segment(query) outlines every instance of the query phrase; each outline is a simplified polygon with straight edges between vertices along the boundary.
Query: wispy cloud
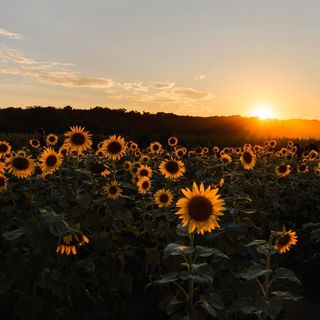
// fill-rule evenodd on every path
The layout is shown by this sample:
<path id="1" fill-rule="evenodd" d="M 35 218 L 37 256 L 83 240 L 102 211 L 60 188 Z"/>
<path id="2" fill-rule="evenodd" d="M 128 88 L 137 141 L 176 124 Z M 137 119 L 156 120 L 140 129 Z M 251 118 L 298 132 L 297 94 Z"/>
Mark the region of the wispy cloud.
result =
<path id="1" fill-rule="evenodd" d="M 134 102 L 140 105 L 156 105 L 157 109 L 166 110 L 170 110 L 170 107 L 183 112 L 184 108 L 192 110 L 195 107 L 201 107 L 201 103 L 216 98 L 210 93 L 189 87 L 181 87 L 172 81 L 162 81 L 144 82 L 137 80 L 130 82 L 120 82 L 110 78 L 81 75 L 73 70 L 74 65 L 69 63 L 51 62 L 38 61 L 28 57 L 18 51 L 4 47 L 0 47 L 0 73 L 20 76 L 46 84 L 55 85 L 71 88 L 78 88 L 99 89 L 104 91 L 108 99 L 129 103 Z"/>
<path id="2" fill-rule="evenodd" d="M 175 83 L 173 82 L 166 82 L 154 81 L 156 82 L 151 82 L 151 87 L 157 89 L 161 90 L 170 89 L 174 87 L 175 85 Z"/>
<path id="3" fill-rule="evenodd" d="M 1 28 L 0 29 L 0 36 L 2 36 L 13 39 L 21 39 L 22 37 L 22 35 L 17 33 L 11 32 L 5 29 Z"/>
<path id="4" fill-rule="evenodd" d="M 212 70 L 214 71 L 206 72 L 208 73 L 198 74 L 194 75 L 194 80 L 203 80 L 208 78 L 209 76 L 217 73 L 217 70 Z"/>

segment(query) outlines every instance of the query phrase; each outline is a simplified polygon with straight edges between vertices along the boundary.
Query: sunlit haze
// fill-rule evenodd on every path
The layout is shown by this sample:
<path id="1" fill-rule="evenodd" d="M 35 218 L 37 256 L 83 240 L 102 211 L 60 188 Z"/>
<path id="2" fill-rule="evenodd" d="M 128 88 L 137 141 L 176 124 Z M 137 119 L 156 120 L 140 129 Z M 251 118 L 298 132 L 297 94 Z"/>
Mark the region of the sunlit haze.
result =
<path id="1" fill-rule="evenodd" d="M 111 0 L 27 1 L 13 0 L 0 2 L 0 107 L 37 105 L 62 107 L 66 105 L 85 108 L 100 106 L 150 112 L 172 112 L 178 114 L 206 116 L 227 115 L 257 116 L 261 118 L 287 118 L 320 119 L 320 66 L 319 62 L 320 50 L 320 2 L 316 0 L 273 0 L 267 1 L 245 0 L 241 1 L 191 0 Z M 253 110 L 261 101 L 266 101 L 269 107 Z"/>

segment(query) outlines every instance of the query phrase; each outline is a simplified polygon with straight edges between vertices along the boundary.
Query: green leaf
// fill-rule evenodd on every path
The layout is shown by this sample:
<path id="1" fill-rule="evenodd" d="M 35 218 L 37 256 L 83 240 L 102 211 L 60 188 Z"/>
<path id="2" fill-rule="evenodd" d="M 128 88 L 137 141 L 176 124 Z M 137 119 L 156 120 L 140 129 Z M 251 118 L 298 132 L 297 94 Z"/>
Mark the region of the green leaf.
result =
<path id="1" fill-rule="evenodd" d="M 297 278 L 295 274 L 292 270 L 285 268 L 277 268 L 275 271 L 275 278 L 278 279 L 286 279 L 292 282 L 294 282 L 300 284 L 301 284 L 301 281 Z"/>
<path id="2" fill-rule="evenodd" d="M 254 304 L 254 298 L 252 297 L 241 297 L 239 298 L 233 302 L 229 309 L 229 312 L 234 312 L 241 311 L 245 313 L 245 314 L 249 314 L 255 312 L 256 310 L 256 308 Z"/>
<path id="3" fill-rule="evenodd" d="M 196 273 L 201 275 L 205 275 L 212 274 L 213 270 L 207 263 L 204 263 L 200 264 L 193 264 L 192 267 L 193 273 Z"/>
<path id="4" fill-rule="evenodd" d="M 170 272 L 172 273 L 167 273 L 162 275 L 161 278 L 155 281 L 154 282 L 158 284 L 165 284 L 176 281 L 177 279 L 178 281 L 178 273 L 176 272 Z"/>
<path id="5" fill-rule="evenodd" d="M 201 305 L 205 311 L 206 311 L 211 315 L 216 318 L 217 314 L 213 307 L 203 298 L 199 301 L 201 301 Z"/>
<path id="6" fill-rule="evenodd" d="M 200 274 L 192 276 L 192 279 L 194 283 L 204 284 L 208 286 L 211 286 L 213 282 L 213 278 L 211 276 Z"/>
<path id="7" fill-rule="evenodd" d="M 302 296 L 298 296 L 286 291 L 272 291 L 271 294 L 272 295 L 276 298 L 280 300 L 289 300 L 298 301 L 298 300 L 303 298 Z"/>
<path id="8" fill-rule="evenodd" d="M 262 297 L 258 297 L 255 302 L 255 305 L 257 309 L 262 311 L 268 315 L 271 319 L 276 319 L 278 316 L 281 310 L 281 308 L 276 304 L 269 300 Z"/>
<path id="9" fill-rule="evenodd" d="M 263 240 L 255 240 L 246 245 L 247 247 L 252 246 L 259 246 L 267 244 L 267 241 Z"/>
<path id="10" fill-rule="evenodd" d="M 3 237 L 7 240 L 9 241 L 17 239 L 21 236 L 24 235 L 24 229 L 22 228 L 18 228 L 20 229 L 16 229 L 11 231 L 7 231 L 3 233 Z"/>
<path id="11" fill-rule="evenodd" d="M 166 311 L 169 316 L 173 314 L 174 313 L 178 312 L 180 310 L 184 307 L 185 303 L 176 299 L 172 299 L 167 306 Z"/>
<path id="12" fill-rule="evenodd" d="M 219 250 L 215 248 L 210 248 L 203 246 L 196 246 L 195 249 L 197 253 L 200 257 L 207 257 L 213 255 L 223 258 L 228 259 L 230 259 L 227 255 L 223 253 Z"/>
<path id="13" fill-rule="evenodd" d="M 258 278 L 260 276 L 264 275 L 268 273 L 272 273 L 272 270 L 263 269 L 260 265 L 256 264 L 252 266 L 247 270 L 247 271 L 240 274 L 238 276 L 246 280 L 250 280 Z"/>
<path id="14" fill-rule="evenodd" d="M 209 300 L 208 299 L 209 304 L 215 308 L 216 309 L 220 309 L 221 311 L 224 307 L 224 306 L 223 302 L 218 294 L 214 293 L 210 293 Z"/>
<path id="15" fill-rule="evenodd" d="M 194 250 L 194 249 L 188 246 L 178 244 L 174 243 L 169 243 L 164 250 L 164 256 L 172 255 L 176 255 L 189 254 L 193 252 Z"/>

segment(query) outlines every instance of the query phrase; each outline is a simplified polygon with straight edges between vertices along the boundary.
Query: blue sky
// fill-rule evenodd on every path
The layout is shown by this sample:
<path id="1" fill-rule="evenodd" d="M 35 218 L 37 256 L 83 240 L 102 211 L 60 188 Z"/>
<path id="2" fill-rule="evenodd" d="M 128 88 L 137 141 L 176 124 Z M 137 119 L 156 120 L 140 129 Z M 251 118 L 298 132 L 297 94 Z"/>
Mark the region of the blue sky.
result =
<path id="1" fill-rule="evenodd" d="M 92 107 L 97 105 L 155 112 L 161 111 L 197 115 L 249 115 L 255 106 L 263 103 L 273 109 L 275 116 L 281 118 L 320 118 L 319 98 L 320 68 L 319 60 L 320 52 L 320 2 L 313 0 L 302 1 L 292 0 L 272 1 L 246 0 L 221 1 L 209 0 L 156 0 L 54 1 L 13 0 L 0 2 L 0 106 L 53 105 L 57 106 Z"/>

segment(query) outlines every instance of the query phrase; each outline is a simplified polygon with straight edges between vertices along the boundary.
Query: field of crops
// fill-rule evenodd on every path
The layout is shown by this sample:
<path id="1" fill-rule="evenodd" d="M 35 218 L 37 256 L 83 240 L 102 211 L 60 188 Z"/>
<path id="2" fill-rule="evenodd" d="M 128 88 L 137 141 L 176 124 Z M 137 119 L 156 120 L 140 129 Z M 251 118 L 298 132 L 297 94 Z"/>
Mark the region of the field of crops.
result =
<path id="1" fill-rule="evenodd" d="M 179 137 L 172 136 L 166 141 L 147 141 L 148 147 L 142 148 L 135 142 L 119 135 L 110 135 L 93 144 L 93 137 L 85 128 L 74 126 L 62 136 L 38 134 L 20 149 L 14 149 L 8 141 L 0 140 L 0 203 L 1 235 L 0 294 L 0 319 L 217 319 L 230 320 L 253 319 L 285 319 L 289 299 L 291 307 L 307 294 L 317 294 L 320 283 L 320 175 L 319 154 L 315 146 L 304 147 L 291 141 L 270 140 L 260 145 L 245 144 L 240 147 L 211 145 L 194 147 L 180 144 Z"/>

